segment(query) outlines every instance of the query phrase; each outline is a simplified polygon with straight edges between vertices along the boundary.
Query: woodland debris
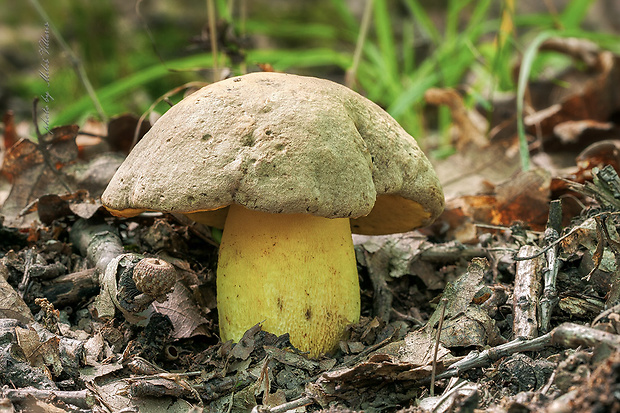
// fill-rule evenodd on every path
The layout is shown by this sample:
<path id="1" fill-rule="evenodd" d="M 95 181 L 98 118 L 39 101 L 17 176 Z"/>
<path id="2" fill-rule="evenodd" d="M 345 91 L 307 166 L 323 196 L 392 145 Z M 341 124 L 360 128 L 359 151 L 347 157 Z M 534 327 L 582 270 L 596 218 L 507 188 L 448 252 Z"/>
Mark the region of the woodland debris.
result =
<path id="1" fill-rule="evenodd" d="M 0 396 L 8 399 L 13 403 L 19 404 L 27 401 L 28 399 L 33 398 L 41 400 L 48 400 L 52 399 L 59 400 L 66 404 L 75 406 L 84 409 L 91 409 L 95 403 L 95 399 L 88 390 L 65 391 L 61 390 L 46 390 L 26 387 L 17 389 L 5 388 L 0 391 Z"/>
<path id="2" fill-rule="evenodd" d="M 41 389 L 56 389 L 56 385 L 53 380 L 65 373 L 70 375 L 75 374 L 78 368 L 84 366 L 85 358 L 85 348 L 84 342 L 54 334 L 33 322 L 28 328 L 16 320 L 8 319 L 1 319 L 0 323 L 1 339 L 0 344 L 0 366 L 0 383 L 4 385 L 10 384 L 19 387 L 33 387 Z"/>
<path id="3" fill-rule="evenodd" d="M 10 225 L 19 227 L 27 222 L 19 215 L 21 210 L 41 195 L 59 193 L 72 192 L 72 187 L 64 175 L 63 169 L 57 166 L 65 167 L 77 158 L 77 147 L 75 140 L 78 130 L 76 124 L 52 129 L 50 133 L 42 136 L 40 142 L 36 143 L 28 139 L 22 139 L 7 150 L 1 172 L 11 177 L 12 185 L 11 192 L 2 207 L 2 211 Z"/>
<path id="4" fill-rule="evenodd" d="M 97 294 L 100 288 L 97 274 L 95 268 L 89 269 L 59 276 L 53 279 L 42 282 L 41 294 L 49 299 L 50 302 L 57 308 L 73 307 L 77 308 L 82 307 L 91 299 L 91 297 Z"/>
<path id="5" fill-rule="evenodd" d="M 71 241 L 76 248 L 81 252 L 82 256 L 86 257 L 91 265 L 95 266 L 99 272 L 103 272 L 111 260 L 124 253 L 123 245 L 119 235 L 118 230 L 110 225 L 100 221 L 79 219 L 73 226 L 71 233 Z"/>
<path id="6" fill-rule="evenodd" d="M 513 333 L 515 337 L 521 337 L 530 339 L 538 337 L 538 304 L 542 290 L 542 274 L 545 263 L 544 258 L 540 255 L 536 256 L 539 248 L 529 245 L 525 245 L 519 249 L 518 257 L 534 257 L 527 260 L 517 261 L 513 295 Z"/>
<path id="7" fill-rule="evenodd" d="M 603 344 L 620 350 L 620 336 L 585 326 L 569 323 L 564 323 L 554 329 L 550 332 L 534 339 L 528 339 L 518 338 L 509 342 L 480 352 L 476 351 L 472 352 L 467 356 L 451 364 L 447 370 L 437 375 L 437 380 L 458 375 L 470 369 L 487 366 L 504 357 L 519 352 L 540 351 L 550 346 L 560 346 L 566 348 L 576 348 L 581 346 L 594 347 Z M 425 378 L 425 382 L 430 380 Z"/>
<path id="8" fill-rule="evenodd" d="M 543 333 L 549 332 L 553 311 L 559 300 L 556 286 L 559 267 L 558 247 L 557 242 L 561 230 L 562 216 L 562 204 L 561 200 L 553 200 L 550 204 L 550 209 L 548 223 L 544 235 L 544 243 L 551 246 L 546 253 L 546 267 L 543 273 L 543 292 L 540 304 L 539 331 Z"/>
<path id="9" fill-rule="evenodd" d="M 487 191 L 487 194 L 473 195 L 467 195 L 447 200 L 444 212 L 433 226 L 436 227 L 446 225 L 449 229 L 446 235 L 456 239 L 465 244 L 477 244 L 479 234 L 482 230 L 479 224 L 508 227 L 519 222 L 524 222 L 534 231 L 543 231 L 547 221 L 550 196 L 551 174 L 545 169 L 535 169 L 527 172 L 521 172 Z"/>
<path id="10" fill-rule="evenodd" d="M 620 410 L 620 402 L 617 396 L 619 388 L 620 377 L 618 368 L 620 364 L 620 351 L 616 350 L 609 357 L 602 361 L 598 367 L 574 391 L 567 393 L 570 397 L 570 406 L 573 412 L 595 412 L 600 411 L 615 412 Z"/>
<path id="11" fill-rule="evenodd" d="M 488 344 L 494 345 L 504 341 L 500 335 L 495 322 L 481 305 L 491 295 L 485 293 L 479 296 L 480 291 L 485 289 L 482 279 L 489 268 L 488 260 L 482 258 L 474 258 L 470 263 L 466 273 L 453 282 L 446 285 L 442 297 L 445 301 L 445 316 L 441 336 L 441 343 L 447 347 L 464 347 L 473 346 L 482 347 Z M 440 306 L 431 316 L 424 329 L 429 332 L 436 328 L 443 310 Z"/>
<path id="12" fill-rule="evenodd" d="M 592 59 L 588 58 L 592 63 L 592 68 L 596 71 L 594 77 L 590 74 L 584 82 L 569 82 L 574 84 L 573 88 L 563 91 L 564 96 L 559 100 L 557 94 L 546 92 L 546 96 L 542 96 L 541 102 L 533 102 L 538 112 L 526 117 L 523 121 L 533 130 L 535 126 L 539 134 L 548 138 L 553 137 L 554 129 L 565 122 L 585 120 L 607 121 L 610 115 L 616 111 L 620 105 L 620 101 L 613 91 L 620 78 L 620 71 L 618 67 L 619 57 L 608 51 L 601 51 Z M 564 49 L 569 54 L 573 55 L 574 47 Z M 581 56 L 592 56 L 590 52 Z M 553 48 L 559 50 L 558 43 Z M 555 103 L 558 99 L 561 103 Z"/>
<path id="13" fill-rule="evenodd" d="M 19 320 L 24 323 L 33 322 L 34 318 L 29 308 L 26 304 L 23 299 L 7 281 L 8 276 L 8 270 L 2 260 L 0 260 L 0 317 L 7 319 L 14 319 Z M 6 278 L 4 274 L 7 274 Z"/>
<path id="14" fill-rule="evenodd" d="M 601 344 L 607 345 L 613 348 L 620 349 L 620 335 L 610 333 L 586 326 L 570 323 L 565 323 L 552 330 L 549 334 L 551 338 L 551 343 L 555 345 L 560 345 L 567 348 L 576 348 L 580 346 L 594 347 Z"/>

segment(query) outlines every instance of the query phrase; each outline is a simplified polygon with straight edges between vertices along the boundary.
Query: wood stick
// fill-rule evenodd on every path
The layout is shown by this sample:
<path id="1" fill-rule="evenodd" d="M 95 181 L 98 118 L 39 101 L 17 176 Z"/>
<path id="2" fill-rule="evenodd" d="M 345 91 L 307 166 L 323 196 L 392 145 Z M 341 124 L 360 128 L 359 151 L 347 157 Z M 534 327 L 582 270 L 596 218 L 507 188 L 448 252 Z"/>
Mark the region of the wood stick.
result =
<path id="1" fill-rule="evenodd" d="M 544 286 L 542 299 L 540 301 L 540 331 L 544 333 L 549 332 L 551 317 L 554 309 L 559 301 L 556 284 L 559 263 L 558 254 L 558 246 L 556 242 L 559 238 L 562 219 L 562 207 L 561 200 L 555 200 L 550 202 L 550 209 L 547 227 L 545 231 L 544 238 L 546 245 L 552 245 L 554 246 L 546 251 L 546 257 L 547 265 L 544 271 Z"/>
<path id="2" fill-rule="evenodd" d="M 514 315 L 513 328 L 514 337 L 533 338 L 538 337 L 537 305 L 541 291 L 541 285 L 542 271 L 544 267 L 544 259 L 541 255 L 526 261 L 517 261 L 516 266 L 515 283 L 513 297 L 513 313 Z M 519 250 L 518 257 L 533 256 L 538 252 L 538 248 L 534 246 L 526 245 Z"/>

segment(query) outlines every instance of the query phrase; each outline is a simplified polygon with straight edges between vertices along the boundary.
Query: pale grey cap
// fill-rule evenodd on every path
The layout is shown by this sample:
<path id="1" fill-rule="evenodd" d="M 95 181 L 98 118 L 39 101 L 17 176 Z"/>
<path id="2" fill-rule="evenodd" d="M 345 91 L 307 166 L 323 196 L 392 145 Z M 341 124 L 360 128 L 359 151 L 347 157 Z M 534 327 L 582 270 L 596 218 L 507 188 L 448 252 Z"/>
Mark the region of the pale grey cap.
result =
<path id="1" fill-rule="evenodd" d="M 166 112 L 135 147 L 115 174 L 102 197 L 103 204 L 115 215 L 131 216 L 147 210 L 185 213 L 199 221 L 218 227 L 223 226 L 228 206 L 235 203 L 253 210 L 275 213 L 304 213 L 331 218 L 350 218 L 353 232 L 368 234 L 403 232 L 431 223 L 443 210 L 444 200 L 440 183 L 430 163 L 415 141 L 396 121 L 377 105 L 346 87 L 327 80 L 288 74 L 264 72 L 235 77 L 209 85 L 187 97 Z"/>

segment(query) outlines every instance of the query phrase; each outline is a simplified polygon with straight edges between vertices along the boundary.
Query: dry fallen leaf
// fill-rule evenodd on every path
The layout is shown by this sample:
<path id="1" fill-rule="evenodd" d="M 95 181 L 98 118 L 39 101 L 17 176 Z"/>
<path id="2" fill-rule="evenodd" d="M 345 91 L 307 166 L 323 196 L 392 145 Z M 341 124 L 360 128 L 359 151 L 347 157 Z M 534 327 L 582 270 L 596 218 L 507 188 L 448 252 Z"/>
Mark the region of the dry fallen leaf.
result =
<path id="1" fill-rule="evenodd" d="M 607 122 L 610 116 L 620 108 L 620 98 L 616 92 L 616 86 L 620 81 L 620 57 L 608 51 L 601 51 L 594 54 L 589 51 L 588 55 L 592 57 L 589 62 L 590 71 L 583 71 L 577 78 L 565 79 L 570 88 L 563 87 L 562 95 L 560 99 L 553 93 L 545 92 L 547 102 L 539 102 L 535 104 L 536 112 L 525 117 L 524 122 L 534 132 L 541 136 L 550 138 L 554 137 L 554 132 L 572 126 L 563 126 L 564 123 L 578 121 Z M 553 49 L 570 54 L 575 55 L 574 48 L 569 45 L 563 48 L 556 43 Z M 568 138 L 572 135 L 577 136 L 574 132 L 569 132 Z"/>
<path id="2" fill-rule="evenodd" d="M 23 352 L 31 366 L 41 368 L 50 378 L 57 377 L 64 371 L 60 361 L 59 344 L 59 336 L 54 336 L 46 341 L 41 342 L 38 334 L 33 328 L 25 329 L 20 327 L 16 327 L 15 332 L 19 346 Z"/>
<path id="3" fill-rule="evenodd" d="M 447 233 L 449 239 L 454 238 L 463 243 L 475 243 L 480 229 L 475 227 L 476 224 L 483 224 L 508 227 L 516 223 L 524 223 L 534 230 L 544 230 L 546 224 L 549 208 L 551 177 L 548 171 L 544 169 L 536 169 L 531 171 L 517 174 L 515 177 L 500 184 L 495 187 L 492 194 L 478 195 L 468 195 L 448 200 L 444 212 L 433 226 L 444 225 L 448 228 Z"/>
<path id="4" fill-rule="evenodd" d="M 110 119 L 108 126 L 108 135 L 107 139 L 112 151 L 128 154 L 131 149 L 151 127 L 150 123 L 147 119 L 139 125 L 140 127 L 136 134 L 136 129 L 138 126 L 139 118 L 132 114 L 123 114 Z"/>
<path id="5" fill-rule="evenodd" d="M 440 318 L 444 317 L 440 341 L 447 347 L 466 347 L 470 346 L 483 347 L 487 345 L 496 345 L 503 342 L 495 323 L 490 317 L 477 298 L 478 294 L 485 286 L 483 279 L 489 268 L 488 260 L 481 258 L 474 258 L 470 263 L 466 272 L 454 282 L 447 284 L 442 295 L 442 302 L 431 316 L 425 327 L 426 331 L 435 334 Z"/>
<path id="6" fill-rule="evenodd" d="M 23 323 L 33 322 L 34 318 L 29 308 L 24 301 L 10 284 L 6 280 L 3 274 L 3 269 L 6 269 L 4 263 L 0 262 L 0 318 L 9 319 L 16 319 Z"/>
<path id="7" fill-rule="evenodd" d="M 38 144 L 27 139 L 22 139 L 10 148 L 5 155 L 2 172 L 10 177 L 12 184 L 11 191 L 2 208 L 2 212 L 8 224 L 18 227 L 28 223 L 20 217 L 20 211 L 40 196 L 48 194 L 71 192 L 71 187 L 63 172 L 63 168 L 77 159 L 77 147 L 75 140 L 78 130 L 76 124 L 52 129 L 50 133 L 43 136 Z"/>
<path id="8" fill-rule="evenodd" d="M 353 389 L 359 390 L 363 388 L 387 382 L 419 380 L 430 377 L 435 350 L 435 341 L 425 330 L 419 330 L 414 332 L 410 332 L 403 340 L 392 343 L 374 352 L 366 359 L 349 368 L 344 368 L 324 373 L 320 378 L 318 383 L 326 389 L 332 389 L 332 395 L 337 395 L 337 393 Z M 438 371 L 442 371 L 454 360 L 449 357 L 450 352 L 440 344 L 436 355 Z M 336 385 L 335 389 L 327 384 Z"/>
<path id="9" fill-rule="evenodd" d="M 210 336 L 210 321 L 203 317 L 192 298 L 191 293 L 182 283 L 177 282 L 172 292 L 168 296 L 166 302 L 160 303 L 154 302 L 153 305 L 157 312 L 168 316 L 174 327 L 172 336 L 176 339 L 180 339 L 192 337 L 198 335 L 203 335 Z"/>

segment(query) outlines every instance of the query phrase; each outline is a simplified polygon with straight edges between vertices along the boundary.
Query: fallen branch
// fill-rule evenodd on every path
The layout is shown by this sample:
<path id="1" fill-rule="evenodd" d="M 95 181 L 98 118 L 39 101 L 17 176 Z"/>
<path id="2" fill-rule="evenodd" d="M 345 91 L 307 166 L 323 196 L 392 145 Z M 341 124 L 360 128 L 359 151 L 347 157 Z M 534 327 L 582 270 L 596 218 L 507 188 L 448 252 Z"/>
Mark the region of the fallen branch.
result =
<path id="1" fill-rule="evenodd" d="M 567 348 L 576 348 L 580 346 L 592 347 L 601 344 L 608 345 L 620 351 L 620 335 L 609 333 L 586 326 L 569 323 L 564 323 L 543 336 L 528 340 L 521 338 L 512 341 L 481 352 L 475 351 L 451 365 L 449 369 L 437 375 L 436 380 L 458 376 L 465 371 L 487 366 L 502 358 L 518 352 L 539 351 L 550 346 L 557 346 Z M 425 378 L 422 383 L 430 382 L 430 378 Z"/>
<path id="2" fill-rule="evenodd" d="M 3 397 L 8 399 L 13 403 L 22 403 L 31 398 L 34 398 L 40 400 L 48 400 L 52 398 L 77 407 L 85 409 L 89 409 L 93 407 L 95 400 L 88 390 L 72 391 L 49 390 L 45 390 L 30 388 L 24 388 L 20 389 L 3 389 L 1 393 Z"/>
<path id="3" fill-rule="evenodd" d="M 437 375 L 436 380 L 458 376 L 463 372 L 474 368 L 478 368 L 488 366 L 492 364 L 496 361 L 502 358 L 518 352 L 531 351 L 538 351 L 551 345 L 552 341 L 551 333 L 530 340 L 519 338 L 512 341 L 481 352 L 474 351 L 464 358 L 451 365 L 449 369 Z M 431 380 L 427 378 L 421 381 L 425 383 Z"/>

